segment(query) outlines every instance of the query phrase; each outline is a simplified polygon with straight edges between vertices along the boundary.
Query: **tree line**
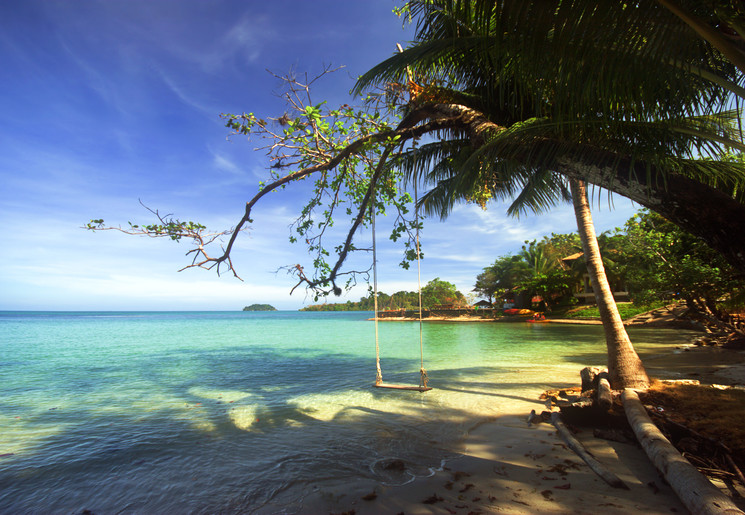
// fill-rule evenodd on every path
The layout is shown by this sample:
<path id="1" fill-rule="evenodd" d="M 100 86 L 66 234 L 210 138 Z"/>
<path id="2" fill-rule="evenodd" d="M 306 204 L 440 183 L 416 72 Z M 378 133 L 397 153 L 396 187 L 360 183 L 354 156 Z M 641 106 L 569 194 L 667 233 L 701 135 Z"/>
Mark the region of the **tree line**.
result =
<path id="1" fill-rule="evenodd" d="M 453 283 L 435 278 L 422 287 L 422 307 L 429 309 L 446 306 L 459 308 L 467 306 L 466 298 Z M 378 292 L 378 310 L 397 310 L 401 309 L 408 310 L 419 309 L 419 293 L 415 291 L 400 291 L 390 295 L 383 292 Z M 366 296 L 361 298 L 359 302 L 349 301 L 342 303 L 328 303 L 312 305 L 301 309 L 301 311 L 373 311 L 375 302 L 373 291 Z"/>
<path id="2" fill-rule="evenodd" d="M 630 218 L 623 227 L 601 234 L 597 238 L 609 283 L 614 291 L 626 291 L 634 304 L 647 305 L 659 300 L 682 299 L 694 311 L 723 318 L 727 310 L 742 306 L 745 301 L 745 289 L 739 272 L 717 252 L 700 240 L 654 212 L 643 209 Z M 576 302 L 574 294 L 581 289 L 587 271 L 578 234 L 552 234 L 539 240 L 527 241 L 517 253 L 500 256 L 477 276 L 474 291 L 491 302 L 501 298 L 524 299 L 539 295 L 546 304 L 547 309 Z"/>
<path id="3" fill-rule="evenodd" d="M 631 301 L 638 305 L 650 305 L 657 301 L 684 300 L 693 311 L 723 319 L 728 311 L 740 308 L 745 302 L 745 287 L 737 270 L 718 253 L 698 239 L 654 212 L 642 209 L 628 220 L 623 227 L 602 233 L 597 237 L 607 277 L 614 292 L 627 291 Z M 504 299 L 516 302 L 517 307 L 530 307 L 532 298 L 540 296 L 547 310 L 577 303 L 575 294 L 582 289 L 587 270 L 578 233 L 558 234 L 553 233 L 538 240 L 526 241 L 518 252 L 500 256 L 475 277 L 474 292 L 500 308 Z M 429 309 L 442 306 L 466 307 L 466 296 L 452 283 L 436 278 L 422 287 L 422 306 Z M 418 309 L 419 296 L 417 291 L 400 291 L 392 294 L 378 292 L 379 310 Z M 375 298 L 371 292 L 357 301 L 318 304 L 305 307 L 300 311 L 373 311 Z"/>

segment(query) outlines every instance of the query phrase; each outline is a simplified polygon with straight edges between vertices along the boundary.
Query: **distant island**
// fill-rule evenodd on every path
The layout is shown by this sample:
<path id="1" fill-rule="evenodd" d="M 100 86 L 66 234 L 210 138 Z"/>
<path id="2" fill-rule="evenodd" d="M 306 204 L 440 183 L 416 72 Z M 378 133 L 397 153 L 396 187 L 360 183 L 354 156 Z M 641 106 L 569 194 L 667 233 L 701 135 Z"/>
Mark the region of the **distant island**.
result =
<path id="1" fill-rule="evenodd" d="M 276 311 L 278 310 L 274 307 L 268 304 L 253 304 L 245 307 L 241 310 L 244 311 Z"/>

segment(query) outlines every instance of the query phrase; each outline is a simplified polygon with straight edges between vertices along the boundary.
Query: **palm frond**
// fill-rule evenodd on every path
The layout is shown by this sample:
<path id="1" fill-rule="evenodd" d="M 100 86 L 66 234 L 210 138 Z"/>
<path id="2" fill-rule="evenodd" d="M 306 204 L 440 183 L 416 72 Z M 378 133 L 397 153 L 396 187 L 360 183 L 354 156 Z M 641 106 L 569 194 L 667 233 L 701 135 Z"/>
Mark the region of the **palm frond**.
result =
<path id="1" fill-rule="evenodd" d="M 737 85 L 743 76 L 714 49 L 700 39 L 674 15 L 654 2 L 604 3 L 601 8 L 595 0 L 563 0 L 558 4 L 546 1 L 416 0 L 410 3 L 418 21 L 417 38 L 412 47 L 376 66 L 359 80 L 357 91 L 372 84 L 403 79 L 407 67 L 424 81 L 444 81 L 450 86 L 466 89 L 485 85 L 498 86 L 501 103 L 509 96 L 520 99 L 539 99 L 552 105 L 552 118 L 559 119 L 567 113 L 597 112 L 614 116 L 662 113 L 682 115 L 711 112 L 726 103 L 729 93 L 721 88 L 722 83 Z M 532 115 L 543 115 L 538 101 Z M 511 91 L 504 87 L 513 79 Z M 715 77 L 719 84 L 707 80 Z M 674 64 L 687 63 L 687 67 Z"/>
<path id="2" fill-rule="evenodd" d="M 421 102 L 460 103 L 479 110 L 496 125 L 485 133 L 485 141 L 476 149 L 457 129 L 442 133 L 442 139 L 400 155 L 398 162 L 408 180 L 420 180 L 433 187 L 421 200 L 428 213 L 446 216 L 456 202 L 488 199 L 511 199 L 510 213 L 540 212 L 569 198 L 565 182 L 555 171 L 565 162 L 600 165 L 611 171 L 623 165 L 644 185 L 664 181 L 667 174 L 680 174 L 743 198 L 744 171 L 741 165 L 715 161 L 724 149 L 745 149 L 741 137 L 739 111 L 722 109 L 736 96 L 743 97 L 743 75 L 714 48 L 696 36 L 685 23 L 656 2 L 636 1 L 599 3 L 595 0 L 414 0 L 409 3 L 417 25 L 417 39 L 409 48 L 382 62 L 360 78 L 355 88 L 357 93 L 374 84 L 407 83 L 412 76 L 420 92 L 407 107 L 414 110 Z M 703 19 L 711 14 L 691 0 L 682 0 Z M 706 162 L 698 156 L 716 158 Z"/>

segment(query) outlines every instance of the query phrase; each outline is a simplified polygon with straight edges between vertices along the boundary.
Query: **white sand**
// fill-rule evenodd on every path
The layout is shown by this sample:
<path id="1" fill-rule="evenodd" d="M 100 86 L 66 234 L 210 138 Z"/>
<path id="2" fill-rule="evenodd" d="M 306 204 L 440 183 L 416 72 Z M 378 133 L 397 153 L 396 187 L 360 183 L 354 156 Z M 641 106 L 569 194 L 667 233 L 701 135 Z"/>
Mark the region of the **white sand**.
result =
<path id="1" fill-rule="evenodd" d="M 430 478 L 419 479 L 405 486 L 389 487 L 363 482 L 318 493 L 306 499 L 302 513 L 340 513 L 354 511 L 357 515 L 389 513 L 422 514 L 512 513 L 517 514 L 553 513 L 595 514 L 650 513 L 687 513 L 674 494 L 664 483 L 641 449 L 635 446 L 597 439 L 588 431 L 576 435 L 599 460 L 626 482 L 630 490 L 612 488 L 595 475 L 572 451 L 568 450 L 551 425 L 545 424 L 528 427 L 525 415 L 502 415 L 494 421 L 478 428 L 467 437 L 467 453 Z M 373 491 L 377 494 L 374 500 L 362 500 Z"/>
<path id="2" fill-rule="evenodd" d="M 511 413 L 501 415 L 468 434 L 464 455 L 430 477 L 421 478 L 402 486 L 385 486 L 369 481 L 360 481 L 316 492 L 305 499 L 300 513 L 367 514 L 464 514 L 491 513 L 526 514 L 655 514 L 688 513 L 638 445 L 612 442 L 594 437 L 589 429 L 575 435 L 597 459 L 629 485 L 629 490 L 613 488 L 601 480 L 578 456 L 568 449 L 550 424 L 528 425 L 525 419 L 532 408 L 539 412 L 545 408 L 542 403 L 522 401 L 523 406 L 510 405 Z M 653 358 L 652 375 L 660 378 L 682 376 L 698 368 L 702 382 L 731 377 L 733 382 L 744 381 L 743 353 L 719 349 L 697 348 Z"/>

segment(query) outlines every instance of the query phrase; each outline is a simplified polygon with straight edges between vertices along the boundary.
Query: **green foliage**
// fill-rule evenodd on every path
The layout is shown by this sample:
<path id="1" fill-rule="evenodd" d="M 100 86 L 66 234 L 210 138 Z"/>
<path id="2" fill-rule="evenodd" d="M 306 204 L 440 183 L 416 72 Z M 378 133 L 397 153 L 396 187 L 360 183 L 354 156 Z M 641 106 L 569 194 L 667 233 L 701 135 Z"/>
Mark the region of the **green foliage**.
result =
<path id="1" fill-rule="evenodd" d="M 457 307 L 466 306 L 466 297 L 458 290 L 454 284 L 435 278 L 422 288 L 422 308 L 435 308 L 440 306 L 451 305 Z M 410 310 L 419 309 L 419 292 L 408 291 L 400 291 L 390 295 L 382 292 L 378 292 L 378 304 L 379 310 L 396 310 L 401 309 Z M 359 302 L 329 303 L 307 306 L 300 311 L 374 311 L 374 297 L 372 292 L 367 296 L 361 298 Z"/>
<path id="2" fill-rule="evenodd" d="M 714 184 L 717 188 L 741 203 L 745 203 L 745 188 L 742 187 L 742 181 L 738 180 L 736 176 L 730 176 L 719 180 Z M 745 155 L 741 152 L 734 152 L 727 148 L 724 152 L 717 156 L 717 160 L 724 163 L 732 163 L 738 165 L 745 165 Z M 704 160 L 715 162 L 712 158 L 708 157 Z"/>
<path id="3" fill-rule="evenodd" d="M 167 237 L 174 241 L 178 242 L 183 238 L 189 238 L 193 240 L 198 244 L 204 244 L 212 241 L 226 233 L 209 234 L 205 233 L 206 226 L 196 222 L 190 221 L 182 221 L 170 215 L 161 215 L 157 210 L 153 210 L 143 205 L 146 209 L 156 216 L 159 223 L 151 224 L 145 224 L 139 225 L 128 221 L 127 228 L 106 226 L 103 219 L 92 219 L 85 226 L 86 229 L 93 231 L 106 230 L 110 230 L 114 229 L 129 234 L 146 235 L 150 237 Z"/>
<path id="4" fill-rule="evenodd" d="M 493 264 L 483 269 L 483 273 L 478 275 L 475 287 L 480 296 L 484 296 L 490 299 L 500 295 L 507 291 L 512 289 L 523 280 L 530 276 L 529 267 L 520 255 L 508 255 L 497 258 Z"/>
<path id="5" fill-rule="evenodd" d="M 578 282 L 582 272 L 568 267 L 561 259 L 576 253 L 579 237 L 575 234 L 552 234 L 540 240 L 526 241 L 519 254 L 502 256 L 477 276 L 475 288 L 479 294 L 488 298 L 503 295 L 509 291 L 523 293 L 528 296 L 540 295 L 550 306 L 571 295 Z"/>
<path id="6" fill-rule="evenodd" d="M 474 287 L 474 292 L 479 296 L 487 298 L 490 303 L 493 303 L 493 298 L 498 288 L 497 283 L 498 277 L 494 270 L 490 267 L 486 267 L 481 274 L 477 275 Z"/>
<path id="7" fill-rule="evenodd" d="M 439 278 L 435 278 L 427 283 L 422 289 L 422 303 L 424 307 L 433 307 L 446 305 L 458 307 L 466 305 L 466 301 L 465 297 L 457 288 L 454 284 L 444 281 Z"/>
<path id="8" fill-rule="evenodd" d="M 562 118 L 573 113 L 593 113 L 604 121 L 614 118 L 640 119 L 663 112 L 672 116 L 689 114 L 716 107 L 717 103 L 726 101 L 728 92 L 739 92 L 737 70 L 720 51 L 696 36 L 687 24 L 658 2 L 612 2 L 600 9 L 596 0 L 565 0 L 549 4 L 531 0 L 437 0 L 411 0 L 394 12 L 416 22 L 417 35 L 412 47 L 380 64 L 363 76 L 362 85 L 400 79 L 407 65 L 419 76 L 434 76 L 449 82 L 476 84 L 487 73 L 494 77 L 483 85 L 485 94 L 509 101 L 534 117 L 547 113 L 539 99 L 555 97 L 551 115 Z M 738 44 L 731 34 L 734 23 L 709 3 L 696 0 L 682 0 L 675 2 L 692 10 L 703 23 L 727 31 L 727 38 Z M 490 87 L 494 83 L 503 84 L 501 93 Z"/>
<path id="9" fill-rule="evenodd" d="M 663 301 L 656 301 L 649 304 L 638 304 L 627 302 L 617 303 L 620 316 L 624 320 L 630 319 L 637 315 L 656 309 L 665 305 Z M 572 319 L 583 319 L 600 320 L 600 314 L 596 305 L 578 307 L 567 311 L 562 317 Z"/>
<path id="10" fill-rule="evenodd" d="M 556 300 L 569 296 L 573 293 L 572 289 L 577 282 L 576 276 L 572 271 L 559 268 L 557 268 L 544 273 L 536 273 L 530 277 L 522 281 L 515 287 L 515 291 L 524 292 L 530 295 L 540 295 L 548 305 L 554 304 Z"/>
<path id="11" fill-rule="evenodd" d="M 553 249 L 547 241 L 539 243 L 534 240 L 530 242 L 526 241 L 519 254 L 530 270 L 534 275 L 548 273 L 560 266 L 560 258 L 555 255 Z"/>
<path id="12" fill-rule="evenodd" d="M 625 318 L 632 316 L 639 310 L 654 309 L 649 307 L 674 298 L 684 298 L 695 309 L 707 309 L 715 313 L 724 305 L 741 307 L 745 302 L 745 284 L 741 275 L 716 252 L 699 240 L 658 215 L 647 210 L 641 210 L 627 221 L 623 229 L 617 229 L 614 234 L 605 233 L 597 237 L 607 275 L 614 291 L 627 289 L 636 307 L 625 306 Z M 578 288 L 582 277 L 587 271 L 582 256 L 563 263 L 561 258 L 577 254 L 577 234 L 552 234 L 537 241 L 526 242 L 519 254 L 502 256 L 477 276 L 475 287 L 480 295 L 489 298 L 511 292 L 521 292 L 528 296 L 539 295 L 550 304 L 554 305 L 571 298 Z"/>
<path id="13" fill-rule="evenodd" d="M 358 303 L 348 301 L 345 303 L 328 303 L 305 306 L 298 311 L 308 311 L 312 312 L 325 311 L 367 311 L 359 307 Z"/>
<path id="14" fill-rule="evenodd" d="M 623 251 L 619 255 L 620 268 L 634 300 L 639 303 L 647 303 L 654 300 L 678 297 L 685 299 L 693 306 L 707 307 L 716 312 L 717 300 L 741 295 L 744 287 L 741 275 L 716 252 L 699 240 L 658 215 L 643 209 L 627 221 L 623 229 L 618 230 Z"/>
<path id="15" fill-rule="evenodd" d="M 144 225 L 143 228 L 150 233 L 157 236 L 166 235 L 175 241 L 179 241 L 184 235 L 189 235 L 195 232 L 198 232 L 207 228 L 203 225 L 190 221 L 171 220 L 164 224 L 156 224 Z M 140 226 L 129 223 L 133 229 L 138 229 Z"/>
<path id="16" fill-rule="evenodd" d="M 418 223 L 409 216 L 412 198 L 403 186 L 403 171 L 388 164 L 385 159 L 401 145 L 401 136 L 393 133 L 393 126 L 400 118 L 381 96 L 367 95 L 364 105 L 357 107 L 346 105 L 333 109 L 324 102 L 312 103 L 308 81 L 304 84 L 294 78 L 286 78 L 284 96 L 289 111 L 277 119 L 262 120 L 252 113 L 222 115 L 226 126 L 235 134 L 269 141 L 264 148 L 273 164 L 270 171 L 273 182 L 261 186 L 260 194 L 281 182 L 283 186 L 306 179 L 314 173 L 313 190 L 307 203 L 300 208 L 299 215 L 291 226 L 290 242 L 304 244 L 311 257 L 313 275 L 306 275 L 303 267 L 288 267 L 289 271 L 314 290 L 316 299 L 331 292 L 340 293 L 341 289 L 336 286 L 337 277 L 347 275 L 346 287 L 354 285 L 361 271 L 340 272 L 340 266 L 348 253 L 360 250 L 351 241 L 357 227 L 370 225 L 373 216 L 385 215 L 390 209 L 393 213 L 390 237 L 394 242 L 403 239 L 404 255 L 401 265 L 407 269 L 409 261 L 417 258 L 412 236 Z M 333 228 L 340 213 L 354 217 L 354 223 L 345 243 L 329 247 L 326 242 L 328 230 Z M 329 259 L 333 256 L 339 258 L 335 263 Z"/>

